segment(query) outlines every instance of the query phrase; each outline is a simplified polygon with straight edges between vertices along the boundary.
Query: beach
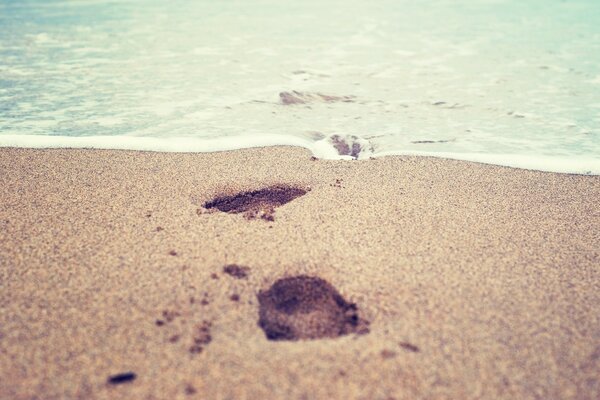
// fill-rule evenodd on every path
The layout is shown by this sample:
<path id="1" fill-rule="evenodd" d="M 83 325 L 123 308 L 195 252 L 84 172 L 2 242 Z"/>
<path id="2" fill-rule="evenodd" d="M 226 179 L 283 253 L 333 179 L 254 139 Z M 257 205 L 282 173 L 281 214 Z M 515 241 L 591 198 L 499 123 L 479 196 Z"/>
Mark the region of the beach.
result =
<path id="1" fill-rule="evenodd" d="M 102 150 L 45 150 L 0 148 L 0 399 L 8 399 L 470 399 L 599 399 L 600 395 L 600 177 L 551 173 L 424 157 L 393 156 L 356 161 L 314 159 L 307 150 L 293 147 L 269 147 L 222 152 L 189 154 Z M 335 299 L 330 308 L 305 314 L 292 308 L 263 311 L 278 301 L 270 289 L 279 279 L 310 276 L 313 287 Z M 219 204 L 241 192 L 244 200 L 263 196 L 262 203 L 220 212 Z M 275 312 L 279 324 L 299 324 L 270 334 L 267 329 Z M 336 322 L 319 326 L 322 315 Z"/>

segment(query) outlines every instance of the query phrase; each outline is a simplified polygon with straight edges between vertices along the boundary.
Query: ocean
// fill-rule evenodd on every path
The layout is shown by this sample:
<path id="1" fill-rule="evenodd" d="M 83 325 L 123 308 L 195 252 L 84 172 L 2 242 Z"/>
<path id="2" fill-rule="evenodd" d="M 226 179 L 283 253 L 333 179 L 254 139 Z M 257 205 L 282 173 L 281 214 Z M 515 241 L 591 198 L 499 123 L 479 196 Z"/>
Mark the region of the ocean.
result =
<path id="1" fill-rule="evenodd" d="M 391 0 L 337 0 L 107 1 L 0 0 L 0 146 L 96 148 L 199 152 L 274 145 L 306 146 L 316 157 L 348 159 L 400 154 L 428 155 L 546 171 L 599 175 L 600 171 L 600 0 L 441 0 L 419 1 Z"/>

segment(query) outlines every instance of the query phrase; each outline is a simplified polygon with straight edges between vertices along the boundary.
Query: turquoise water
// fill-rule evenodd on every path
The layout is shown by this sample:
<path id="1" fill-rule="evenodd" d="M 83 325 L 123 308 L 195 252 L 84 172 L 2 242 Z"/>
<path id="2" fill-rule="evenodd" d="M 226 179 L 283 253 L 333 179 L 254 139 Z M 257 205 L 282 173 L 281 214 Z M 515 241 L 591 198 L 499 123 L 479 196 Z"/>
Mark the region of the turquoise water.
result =
<path id="1" fill-rule="evenodd" d="M 335 149 L 333 135 L 350 144 L 359 143 L 358 158 L 391 154 L 424 154 L 551 171 L 600 174 L 600 1 L 435 0 L 424 2 L 395 0 L 215 1 L 0 1 L 0 146 L 125 148 L 164 151 L 212 151 L 264 145 L 289 144 L 307 147 L 322 158 L 350 158 Z M 300 104 L 282 104 L 281 91 L 301 100 Z"/>

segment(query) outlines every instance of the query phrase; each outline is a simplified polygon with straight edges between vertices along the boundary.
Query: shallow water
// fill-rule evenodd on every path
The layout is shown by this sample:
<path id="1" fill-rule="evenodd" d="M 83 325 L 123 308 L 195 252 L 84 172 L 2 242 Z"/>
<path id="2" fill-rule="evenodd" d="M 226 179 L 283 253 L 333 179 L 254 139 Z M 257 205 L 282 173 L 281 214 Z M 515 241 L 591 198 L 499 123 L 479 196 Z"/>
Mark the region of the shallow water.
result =
<path id="1" fill-rule="evenodd" d="M 319 157 L 344 158 L 329 138 L 336 134 L 347 144 L 359 143 L 358 158 L 390 154 L 425 154 L 550 171 L 600 174 L 600 2 L 596 0 L 563 1 L 545 0 L 434 0 L 426 2 L 392 0 L 218 1 L 0 1 L 0 146 L 125 148 L 165 151 L 211 151 L 263 145 L 290 144 L 308 147 Z M 288 95 L 301 103 L 285 104 Z"/>

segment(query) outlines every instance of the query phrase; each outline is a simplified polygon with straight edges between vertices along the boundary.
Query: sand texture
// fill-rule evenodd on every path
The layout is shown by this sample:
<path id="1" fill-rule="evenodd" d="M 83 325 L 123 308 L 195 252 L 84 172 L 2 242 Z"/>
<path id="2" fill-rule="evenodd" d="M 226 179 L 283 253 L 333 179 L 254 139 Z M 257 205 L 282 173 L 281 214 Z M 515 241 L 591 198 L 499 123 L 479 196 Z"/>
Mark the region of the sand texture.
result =
<path id="1" fill-rule="evenodd" d="M 307 151 L 287 146 L 205 154 L 146 153 L 121 151 L 0 149 L 0 399 L 599 399 L 600 392 L 600 178 L 528 171 L 433 158 L 393 157 L 361 161 L 315 161 Z"/>

